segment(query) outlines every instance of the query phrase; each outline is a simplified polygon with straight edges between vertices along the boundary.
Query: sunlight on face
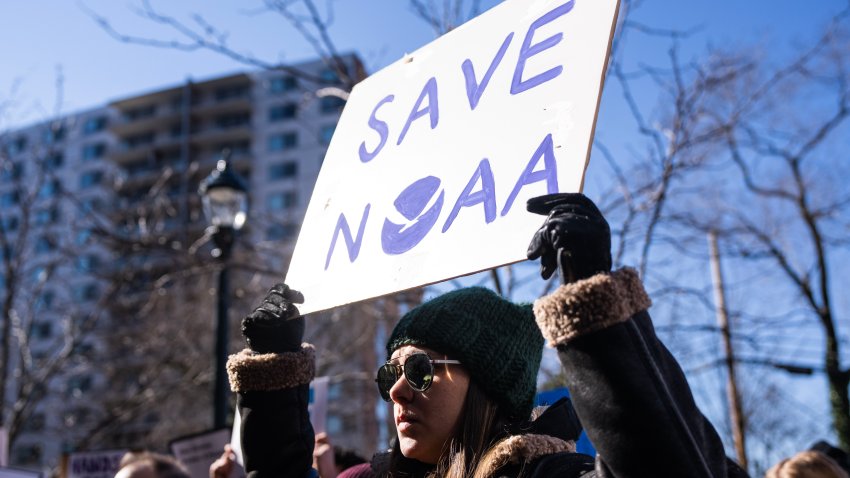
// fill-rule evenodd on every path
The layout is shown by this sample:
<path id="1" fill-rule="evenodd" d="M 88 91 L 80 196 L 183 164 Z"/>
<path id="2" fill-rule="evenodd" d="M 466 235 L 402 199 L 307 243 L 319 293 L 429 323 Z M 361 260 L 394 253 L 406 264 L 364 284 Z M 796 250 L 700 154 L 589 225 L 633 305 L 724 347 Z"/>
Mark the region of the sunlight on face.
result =
<path id="1" fill-rule="evenodd" d="M 420 393 L 411 388 L 404 377 L 400 377 L 390 391 L 390 396 L 393 402 L 394 416 L 400 448 L 405 457 L 432 464 L 437 463 L 444 446 L 456 430 L 469 386 L 469 375 L 462 365 L 450 364 L 446 365 L 436 364 L 434 368 L 433 382 L 428 390 Z M 452 358 L 428 348 L 408 345 L 394 351 L 391 360 L 396 363 L 404 363 L 405 357 L 414 353 L 426 353 L 433 359 Z"/>

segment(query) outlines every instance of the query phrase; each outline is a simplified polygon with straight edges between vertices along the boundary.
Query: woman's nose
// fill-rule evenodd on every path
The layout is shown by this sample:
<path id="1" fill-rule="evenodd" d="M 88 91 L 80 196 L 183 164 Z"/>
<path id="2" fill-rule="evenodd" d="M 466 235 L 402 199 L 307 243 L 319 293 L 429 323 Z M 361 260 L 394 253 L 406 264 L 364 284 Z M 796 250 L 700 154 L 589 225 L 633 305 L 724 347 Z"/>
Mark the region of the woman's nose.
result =
<path id="1" fill-rule="evenodd" d="M 396 403 L 409 402 L 413 397 L 413 391 L 407 381 L 403 376 L 400 376 L 396 382 L 391 388 L 389 394 L 392 401 Z"/>

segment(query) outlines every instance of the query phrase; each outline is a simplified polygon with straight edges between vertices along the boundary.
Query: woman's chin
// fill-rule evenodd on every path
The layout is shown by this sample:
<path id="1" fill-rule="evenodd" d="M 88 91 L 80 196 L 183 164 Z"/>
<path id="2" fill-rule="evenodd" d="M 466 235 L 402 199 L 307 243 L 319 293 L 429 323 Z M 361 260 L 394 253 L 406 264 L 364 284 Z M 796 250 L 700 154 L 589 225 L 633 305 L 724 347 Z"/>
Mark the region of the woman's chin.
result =
<path id="1" fill-rule="evenodd" d="M 399 445 L 402 455 L 407 458 L 412 459 L 429 464 L 436 464 L 439 457 L 434 455 L 434 453 L 428 453 L 427 447 L 422 443 L 416 439 L 411 437 L 407 437 L 399 436 Z"/>

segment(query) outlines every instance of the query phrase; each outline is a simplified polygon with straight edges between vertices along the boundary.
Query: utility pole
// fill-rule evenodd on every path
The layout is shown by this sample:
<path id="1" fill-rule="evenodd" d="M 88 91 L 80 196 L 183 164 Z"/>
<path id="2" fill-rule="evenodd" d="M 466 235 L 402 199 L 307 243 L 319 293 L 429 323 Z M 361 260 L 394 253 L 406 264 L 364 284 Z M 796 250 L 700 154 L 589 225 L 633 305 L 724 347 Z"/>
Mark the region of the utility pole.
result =
<path id="1" fill-rule="evenodd" d="M 731 340 L 731 333 L 725 297 L 725 290 L 723 280 L 716 231 L 710 231 L 708 237 L 715 302 L 715 308 L 718 322 L 723 340 L 727 373 L 727 389 L 734 444 L 739 465 L 746 470 L 748 465 L 745 442 L 744 417 L 741 404 L 740 395 L 737 387 L 734 352 Z"/>

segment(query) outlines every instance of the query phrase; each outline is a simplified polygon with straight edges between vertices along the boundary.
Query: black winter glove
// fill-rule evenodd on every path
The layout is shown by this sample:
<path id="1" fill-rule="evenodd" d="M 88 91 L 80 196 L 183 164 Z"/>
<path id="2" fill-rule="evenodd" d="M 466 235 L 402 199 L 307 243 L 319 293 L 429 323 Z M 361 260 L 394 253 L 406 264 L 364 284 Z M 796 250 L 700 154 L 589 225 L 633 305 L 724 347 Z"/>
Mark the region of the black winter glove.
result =
<path id="1" fill-rule="evenodd" d="M 286 284 L 278 283 L 271 288 L 261 304 L 249 315 L 242 320 L 242 333 L 251 349 L 258 353 L 277 353 L 299 351 L 301 347 L 305 326 L 305 322 L 294 303 L 303 303 L 304 299 L 301 293 L 291 289 Z"/>
<path id="2" fill-rule="evenodd" d="M 527 203 L 527 211 L 548 216 L 542 226 L 534 235 L 528 247 L 527 256 L 529 260 L 541 259 L 541 276 L 547 280 L 556 270 L 560 268 L 562 284 L 566 284 L 589 277 L 599 272 L 610 272 L 612 266 L 610 230 L 609 225 L 597 207 L 591 200 L 581 193 L 559 193 L 530 198 Z"/>

